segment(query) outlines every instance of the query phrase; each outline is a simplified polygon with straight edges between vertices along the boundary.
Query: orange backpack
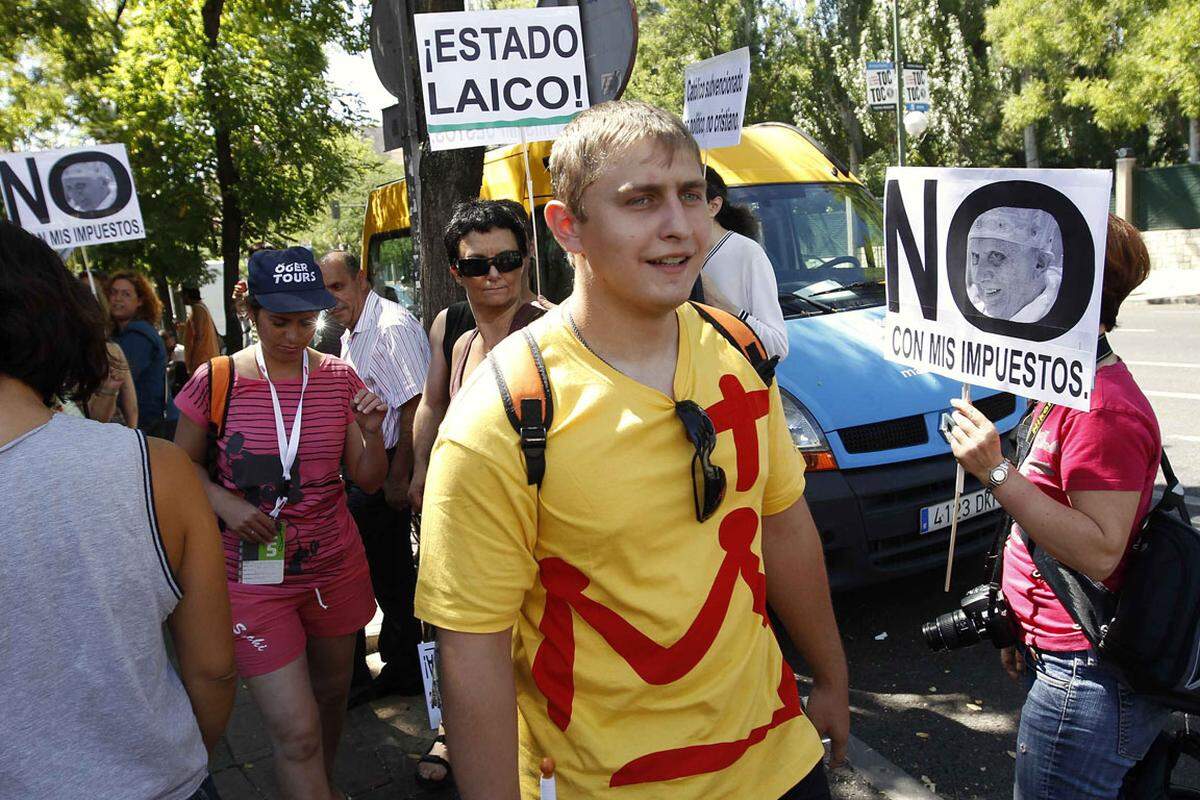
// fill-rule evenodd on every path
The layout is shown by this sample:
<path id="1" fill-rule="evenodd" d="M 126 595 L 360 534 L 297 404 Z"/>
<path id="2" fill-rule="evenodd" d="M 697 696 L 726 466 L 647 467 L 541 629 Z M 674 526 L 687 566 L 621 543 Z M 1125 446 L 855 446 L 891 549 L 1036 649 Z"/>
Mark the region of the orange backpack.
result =
<path id="1" fill-rule="evenodd" d="M 487 357 L 503 400 L 508 421 L 520 438 L 520 446 L 524 456 L 528 484 L 540 487 L 545 475 L 548 432 L 553 421 L 553 404 L 549 378 L 539 346 L 528 329 L 521 329 L 521 334 L 527 347 L 498 347 Z M 744 321 L 721 309 L 690 301 L 702 320 L 713 327 L 736 349 L 743 355 L 768 386 L 773 382 L 779 356 L 767 357 L 763 342 Z"/>

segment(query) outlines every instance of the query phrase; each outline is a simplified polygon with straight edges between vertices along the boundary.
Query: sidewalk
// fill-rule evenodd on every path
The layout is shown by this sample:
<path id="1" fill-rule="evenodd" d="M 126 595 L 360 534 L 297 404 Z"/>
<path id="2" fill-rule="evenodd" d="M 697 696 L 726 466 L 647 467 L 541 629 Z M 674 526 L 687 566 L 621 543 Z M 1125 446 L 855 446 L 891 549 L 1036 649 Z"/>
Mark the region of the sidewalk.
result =
<path id="1" fill-rule="evenodd" d="M 1182 302 L 1193 303 L 1200 303 L 1200 268 L 1187 269 L 1175 268 L 1152 269 L 1148 279 L 1127 298 L 1133 302 L 1145 302 L 1153 304 Z"/>
<path id="2" fill-rule="evenodd" d="M 423 698 L 391 696 L 351 710 L 348 714 L 335 768 L 335 784 L 352 800 L 410 800 L 435 797 L 450 800 L 458 795 L 442 790 L 427 792 L 417 787 L 413 778 L 416 762 L 431 744 L 434 734 L 429 728 Z M 210 769 L 223 800 L 273 800 L 279 796 L 273 773 L 270 747 L 262 718 L 243 684 L 239 686 L 235 707 L 224 737 L 212 754 Z"/>
<path id="3" fill-rule="evenodd" d="M 335 784 L 351 800 L 458 800 L 457 792 L 441 789 L 427 791 L 417 787 L 413 777 L 417 761 L 432 743 L 435 732 L 429 729 L 423 697 L 389 696 L 349 711 L 335 768 Z M 263 721 L 245 686 L 240 684 L 231 720 L 210 761 L 210 768 L 222 800 L 276 800 L 280 797 L 273 773 L 270 748 Z M 846 766 L 829 774 L 832 794 L 836 800 L 909 800 L 906 794 L 886 794 L 873 787 L 860 772 Z M 369 658 L 373 670 L 381 666 L 376 655 Z"/>

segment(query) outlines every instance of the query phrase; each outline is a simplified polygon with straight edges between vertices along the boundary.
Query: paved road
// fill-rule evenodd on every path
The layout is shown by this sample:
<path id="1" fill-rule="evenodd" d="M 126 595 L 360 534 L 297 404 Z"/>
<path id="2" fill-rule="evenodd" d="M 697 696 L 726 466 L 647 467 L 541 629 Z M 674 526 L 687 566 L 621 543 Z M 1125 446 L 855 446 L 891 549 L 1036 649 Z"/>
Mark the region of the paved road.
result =
<path id="1" fill-rule="evenodd" d="M 964 591 L 982 580 L 982 566 L 959 565 L 950 594 L 943 593 L 940 572 L 837 595 L 835 602 L 851 672 L 854 735 L 943 798 L 1010 799 L 1016 724 L 1024 691 L 1001 673 L 996 652 L 988 642 L 951 652 L 930 653 L 920 635 L 920 624 L 954 608 Z M 1124 357 L 1158 413 L 1167 451 L 1192 498 L 1192 511 L 1200 512 L 1200 364 L 1200 305 L 1132 305 L 1121 314 L 1119 330 L 1110 338 L 1115 350 Z"/>

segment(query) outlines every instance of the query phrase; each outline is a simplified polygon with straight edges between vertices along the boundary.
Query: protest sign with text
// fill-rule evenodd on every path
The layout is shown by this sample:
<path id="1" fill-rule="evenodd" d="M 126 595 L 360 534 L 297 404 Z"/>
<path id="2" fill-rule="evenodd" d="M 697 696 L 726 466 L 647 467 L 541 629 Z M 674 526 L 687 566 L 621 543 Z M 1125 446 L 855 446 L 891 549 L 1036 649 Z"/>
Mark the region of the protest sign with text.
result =
<path id="1" fill-rule="evenodd" d="M 973 384 L 1087 411 L 1094 379 L 1111 172 L 1098 170 L 888 168 L 885 193 L 885 231 L 887 303 L 883 345 L 886 358 Z"/>
<path id="2" fill-rule="evenodd" d="M 432 150 L 553 139 L 577 113 L 589 106 L 583 45 L 578 7 L 551 7 L 530 9 L 416 14 L 414 20 L 427 125 Z"/>
<path id="3" fill-rule="evenodd" d="M 702 150 L 737 145 L 740 141 L 750 74 L 750 59 L 748 47 L 740 49 L 685 66 L 684 77 L 685 84 L 683 120 Z"/>
<path id="4" fill-rule="evenodd" d="M 58 250 L 82 246 L 145 238 L 145 232 L 135 187 L 124 144 L 111 144 L 25 153 L 0 153 L 0 187 L 9 219 Z"/>

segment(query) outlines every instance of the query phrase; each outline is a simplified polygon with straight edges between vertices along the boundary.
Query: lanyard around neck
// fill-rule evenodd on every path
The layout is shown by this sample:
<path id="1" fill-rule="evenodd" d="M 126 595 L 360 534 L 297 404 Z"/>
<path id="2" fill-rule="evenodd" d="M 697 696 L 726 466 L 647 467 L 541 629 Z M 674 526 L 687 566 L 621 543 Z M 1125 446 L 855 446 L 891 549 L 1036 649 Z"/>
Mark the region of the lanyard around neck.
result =
<path id="1" fill-rule="evenodd" d="M 300 436 L 303 400 L 309 376 L 309 355 L 306 347 L 303 356 L 302 381 L 301 391 L 292 425 L 290 437 L 285 431 L 283 416 L 277 392 L 269 376 L 262 352 L 262 347 L 260 343 L 255 349 L 256 361 L 261 374 L 268 384 L 272 400 L 277 439 L 283 479 L 274 508 L 269 515 L 275 519 L 286 503 L 290 493 L 291 471 L 297 456 Z"/>

